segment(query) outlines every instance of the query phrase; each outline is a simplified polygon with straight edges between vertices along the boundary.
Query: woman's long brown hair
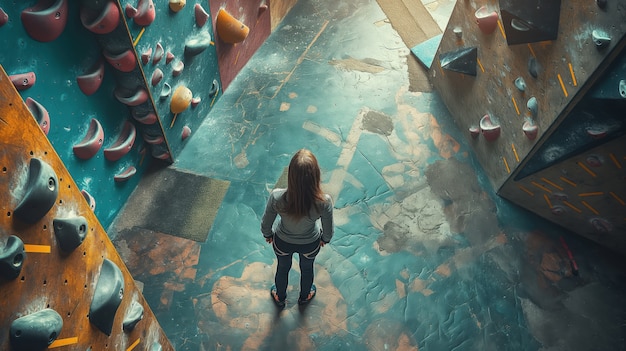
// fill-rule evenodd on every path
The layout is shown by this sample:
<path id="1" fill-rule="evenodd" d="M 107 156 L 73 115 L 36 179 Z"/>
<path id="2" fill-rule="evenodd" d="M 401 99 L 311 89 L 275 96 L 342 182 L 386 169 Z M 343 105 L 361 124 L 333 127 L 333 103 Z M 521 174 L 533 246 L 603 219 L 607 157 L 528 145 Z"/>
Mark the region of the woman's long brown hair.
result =
<path id="1" fill-rule="evenodd" d="M 321 173 L 317 159 L 312 152 L 306 149 L 301 149 L 295 153 L 291 160 L 288 171 L 288 186 L 286 194 L 287 200 L 287 205 L 286 212 L 290 215 L 296 218 L 300 218 L 308 214 L 312 206 L 319 201 L 324 201 L 324 194 L 321 189 Z"/>

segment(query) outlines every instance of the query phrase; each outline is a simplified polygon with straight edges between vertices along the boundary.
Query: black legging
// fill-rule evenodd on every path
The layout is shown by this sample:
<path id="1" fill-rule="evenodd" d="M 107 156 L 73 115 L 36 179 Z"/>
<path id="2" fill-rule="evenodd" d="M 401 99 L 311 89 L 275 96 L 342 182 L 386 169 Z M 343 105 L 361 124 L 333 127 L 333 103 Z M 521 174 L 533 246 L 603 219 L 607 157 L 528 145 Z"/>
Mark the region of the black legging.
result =
<path id="1" fill-rule="evenodd" d="M 275 279 L 275 283 L 279 300 L 282 301 L 286 299 L 286 291 L 288 284 L 288 278 L 292 263 L 292 259 L 293 253 L 299 253 L 299 264 L 301 272 L 300 287 L 300 299 L 305 300 L 308 298 L 314 279 L 314 271 L 313 269 L 315 257 L 320 251 L 320 240 L 307 244 L 291 244 L 281 240 L 278 236 L 274 235 L 273 242 L 273 248 L 278 260 L 278 264 Z"/>

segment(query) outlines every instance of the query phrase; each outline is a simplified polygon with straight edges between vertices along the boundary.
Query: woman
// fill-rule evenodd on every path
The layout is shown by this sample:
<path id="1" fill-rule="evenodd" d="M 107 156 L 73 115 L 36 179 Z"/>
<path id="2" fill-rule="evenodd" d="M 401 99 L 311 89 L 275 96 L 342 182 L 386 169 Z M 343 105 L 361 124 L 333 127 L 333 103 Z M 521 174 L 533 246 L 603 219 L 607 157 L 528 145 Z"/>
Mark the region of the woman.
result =
<path id="1" fill-rule="evenodd" d="M 333 203 L 331 197 L 321 191 L 321 172 L 316 158 L 312 152 L 302 148 L 292 157 L 288 171 L 288 189 L 274 189 L 270 194 L 261 223 L 261 231 L 266 241 L 272 244 L 278 261 L 275 282 L 270 291 L 273 300 L 280 309 L 285 307 L 286 294 L 289 273 L 292 263 L 292 255 L 298 252 L 301 274 L 298 304 L 303 305 L 309 302 L 315 297 L 317 287 L 313 284 L 314 276 L 313 268 L 315 258 L 321 247 L 330 242 L 334 233 L 333 224 Z"/>

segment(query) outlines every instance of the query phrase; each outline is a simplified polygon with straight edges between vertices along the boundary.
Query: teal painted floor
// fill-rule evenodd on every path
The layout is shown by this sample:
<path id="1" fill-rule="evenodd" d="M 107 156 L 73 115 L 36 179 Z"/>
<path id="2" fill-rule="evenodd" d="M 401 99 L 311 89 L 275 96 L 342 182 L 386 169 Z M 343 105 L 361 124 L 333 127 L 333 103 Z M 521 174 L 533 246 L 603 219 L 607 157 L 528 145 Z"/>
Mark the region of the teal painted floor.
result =
<path id="1" fill-rule="evenodd" d="M 200 243 L 160 233 L 137 232 L 114 241 L 176 350 L 624 350 L 626 341 L 625 272 L 619 268 L 623 258 L 537 218 L 496 196 L 460 132 L 435 92 L 409 92 L 406 56 L 411 54 L 374 0 L 336 1 L 300 1 L 233 82 L 171 167 L 231 182 L 206 242 Z M 324 189 L 335 198 L 336 235 L 322 250 L 315 265 L 318 296 L 305 310 L 296 305 L 299 276 L 295 264 L 291 274 L 286 310 L 277 311 L 269 297 L 276 261 L 272 250 L 260 234 L 259 223 L 269 191 L 277 184 L 294 151 L 304 147 L 313 150 L 322 166 Z M 578 275 L 574 272 L 560 238 L 567 242 L 579 266 Z"/>

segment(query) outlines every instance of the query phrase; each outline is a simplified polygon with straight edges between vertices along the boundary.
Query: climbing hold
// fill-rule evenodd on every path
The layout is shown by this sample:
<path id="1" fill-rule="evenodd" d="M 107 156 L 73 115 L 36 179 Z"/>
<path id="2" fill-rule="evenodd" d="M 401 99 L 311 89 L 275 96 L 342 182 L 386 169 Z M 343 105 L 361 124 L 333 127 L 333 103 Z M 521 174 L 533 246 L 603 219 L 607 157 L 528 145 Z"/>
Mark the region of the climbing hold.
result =
<path id="1" fill-rule="evenodd" d="M 623 80 L 620 80 L 618 87 L 619 93 L 622 98 L 626 98 L 626 80 L 622 79 Z"/>
<path id="2" fill-rule="evenodd" d="M 191 100 L 191 105 L 192 107 L 196 107 L 201 101 L 201 97 L 197 96 L 199 97 L 193 97 Z"/>
<path id="3" fill-rule="evenodd" d="M 174 55 L 172 53 L 168 51 L 166 54 L 166 64 L 168 64 L 174 59 Z"/>
<path id="4" fill-rule="evenodd" d="M 478 138 L 478 137 L 480 133 L 480 129 L 478 126 L 474 125 L 473 125 L 469 127 L 470 136 L 474 139 Z"/>
<path id="5" fill-rule="evenodd" d="M 526 84 L 524 79 L 521 77 L 517 77 L 514 82 L 514 84 L 519 91 L 524 92 L 526 88 Z"/>
<path id="6" fill-rule="evenodd" d="M 607 4 L 608 1 L 606 0 L 596 0 L 596 3 L 599 8 L 604 10 L 606 8 Z"/>
<path id="7" fill-rule="evenodd" d="M 171 158 L 171 156 L 169 152 L 165 151 L 159 153 L 158 151 L 154 150 L 153 149 L 152 156 L 155 158 L 162 160 L 167 160 Z"/>
<path id="8" fill-rule="evenodd" d="M 561 0 L 544 1 L 540 3 L 535 3 L 513 0 L 499 0 L 499 8 L 504 31 L 506 35 L 507 44 L 511 45 L 529 43 L 552 40 L 556 40 L 558 34 L 560 13 L 561 4 Z"/>
<path id="9" fill-rule="evenodd" d="M 226 43 L 233 44 L 241 42 L 246 39 L 249 33 L 249 28 L 244 24 L 240 21 L 235 18 L 225 10 L 222 7 L 218 12 L 216 22 L 216 30 L 218 35 L 222 41 Z"/>
<path id="10" fill-rule="evenodd" d="M 179 76 L 182 72 L 184 69 L 184 63 L 181 61 L 176 61 L 173 65 L 172 71 L 172 75 L 175 77 Z"/>
<path id="11" fill-rule="evenodd" d="M 17 278 L 21 271 L 26 254 L 24 250 L 24 245 L 21 239 L 16 236 L 12 235 L 7 238 L 6 243 L 2 246 L 0 246 L 0 278 L 3 278 L 7 280 L 11 280 Z"/>
<path id="12" fill-rule="evenodd" d="M 141 123 L 146 125 L 150 125 L 156 123 L 158 119 L 155 113 L 151 112 L 148 113 L 144 115 L 140 115 L 134 111 L 133 111 L 132 115 L 135 120 Z"/>
<path id="13" fill-rule="evenodd" d="M 461 40 L 462 38 L 463 32 L 461 27 L 456 27 L 453 29 L 453 33 L 455 34 L 457 40 Z"/>
<path id="14" fill-rule="evenodd" d="M 119 54 L 112 54 L 104 50 L 103 54 L 106 60 L 115 68 L 120 71 L 125 72 L 131 72 L 135 68 L 136 64 L 136 59 L 135 54 L 133 49 L 131 48 Z"/>
<path id="15" fill-rule="evenodd" d="M 216 95 L 219 89 L 219 83 L 216 78 L 212 82 L 211 88 L 208 93 L 209 97 L 212 97 Z"/>
<path id="16" fill-rule="evenodd" d="M 156 86 L 162 79 L 163 77 L 163 73 L 161 69 L 157 68 L 156 68 L 152 75 L 151 80 L 151 84 L 152 86 Z"/>
<path id="17" fill-rule="evenodd" d="M 77 77 L 77 82 L 80 89 L 84 94 L 88 96 L 94 94 L 98 90 L 101 85 L 104 75 L 104 62 L 100 59 L 91 69 L 84 74 Z"/>
<path id="18" fill-rule="evenodd" d="M 89 319 L 91 323 L 104 333 L 110 336 L 116 312 L 123 298 L 124 292 L 124 278 L 121 271 L 117 265 L 110 260 L 105 258 L 102 264 L 99 277 L 95 289 L 94 295 L 90 305 L 89 315 Z"/>
<path id="19" fill-rule="evenodd" d="M 598 50 L 602 50 L 610 45 L 611 39 L 609 35 L 605 32 L 601 30 L 593 30 L 592 33 L 592 39 Z"/>
<path id="20" fill-rule="evenodd" d="M 490 142 L 495 140 L 499 137 L 501 129 L 500 125 L 496 122 L 495 118 L 492 118 L 488 113 L 481 118 L 480 123 L 480 128 L 483 135 L 486 140 Z"/>
<path id="21" fill-rule="evenodd" d="M 178 12 L 184 8 L 186 4 L 186 0 L 169 0 L 169 8 L 174 12 Z"/>
<path id="22" fill-rule="evenodd" d="M 586 130 L 587 134 L 594 139 L 601 139 L 607 136 L 608 134 L 608 130 L 604 127 L 597 126 L 593 127 L 588 127 Z"/>
<path id="23" fill-rule="evenodd" d="M 168 83 L 164 83 L 163 87 L 160 94 L 160 99 L 163 100 L 167 98 L 171 93 L 171 87 Z"/>
<path id="24" fill-rule="evenodd" d="M 181 85 L 177 87 L 172 95 L 172 98 L 170 104 L 170 109 L 172 113 L 177 114 L 183 112 L 190 104 L 192 97 L 192 91 L 185 86 Z"/>
<path id="25" fill-rule="evenodd" d="M 96 202 L 94 197 L 87 191 L 83 189 L 82 191 L 81 189 L 81 193 L 87 202 L 88 205 L 92 211 L 94 211 L 96 207 Z"/>
<path id="26" fill-rule="evenodd" d="M 67 0 L 39 0 L 37 4 L 22 11 L 21 16 L 22 23 L 27 33 L 34 39 L 41 42 L 49 42 L 55 40 L 63 31 L 67 22 L 68 12 L 68 7 Z"/>
<path id="27" fill-rule="evenodd" d="M 82 244 L 87 234 L 88 224 L 86 219 L 82 216 L 75 216 L 77 217 L 63 218 L 55 218 L 53 221 L 53 226 L 56 239 L 62 252 L 69 253 L 73 251 Z"/>
<path id="28" fill-rule="evenodd" d="M 456 50 L 440 54 L 439 57 L 441 67 L 444 69 L 472 76 L 476 76 L 477 72 L 477 47 L 467 47 Z"/>
<path id="29" fill-rule="evenodd" d="M 262 4 L 259 6 L 258 15 L 260 15 L 265 12 L 268 8 L 268 5 L 266 4 Z"/>
<path id="30" fill-rule="evenodd" d="M 209 16 L 209 15 L 204 9 L 201 4 L 196 4 L 194 7 L 195 19 L 197 27 L 203 27 L 208 20 Z"/>
<path id="31" fill-rule="evenodd" d="M 539 64 L 535 58 L 533 57 L 531 57 L 528 62 L 528 69 L 529 73 L 532 77 L 537 78 L 539 73 L 540 68 Z"/>
<path id="32" fill-rule="evenodd" d="M 137 106 L 144 103 L 148 100 L 149 96 L 147 92 L 143 87 L 139 86 L 136 91 L 130 92 L 126 89 L 119 88 L 119 87 L 114 90 L 114 95 L 118 101 L 128 106 Z"/>
<path id="33" fill-rule="evenodd" d="M 538 105 L 537 100 L 535 97 L 531 97 L 528 101 L 527 104 L 527 108 L 530 112 L 533 117 L 536 117 L 538 113 Z"/>
<path id="34" fill-rule="evenodd" d="M 0 28 L 8 22 L 8 16 L 6 12 L 1 8 L 0 9 Z"/>
<path id="35" fill-rule="evenodd" d="M 136 136 L 136 129 L 133 123 L 129 121 L 125 121 L 124 125 L 121 132 L 115 142 L 108 148 L 104 148 L 104 155 L 106 159 L 110 161 L 114 161 L 118 160 L 125 155 L 131 150 L 135 140 Z"/>
<path id="36" fill-rule="evenodd" d="M 103 144 L 104 136 L 104 131 L 100 123 L 96 118 L 92 118 L 87 132 L 81 141 L 77 144 L 73 146 L 73 151 L 76 156 L 81 159 L 89 159 L 93 157 L 99 151 Z"/>
<path id="37" fill-rule="evenodd" d="M 537 137 L 538 133 L 538 126 L 530 119 L 526 119 L 523 124 L 522 128 L 523 132 L 525 135 L 529 140 L 533 140 Z"/>
<path id="38" fill-rule="evenodd" d="M 130 166 L 120 173 L 115 175 L 114 177 L 114 181 L 119 183 L 120 182 L 124 182 L 126 181 L 136 174 L 137 171 L 135 167 L 131 166 Z"/>
<path id="39" fill-rule="evenodd" d="M 48 308 L 29 314 L 14 320 L 11 324 L 10 331 L 10 336 L 11 350 L 18 351 L 23 351 L 44 350 L 56 340 L 62 329 L 63 325 L 63 321 L 60 315 L 53 309 Z"/>
<path id="40" fill-rule="evenodd" d="M 152 61 L 153 64 L 157 64 L 162 58 L 164 55 L 164 49 L 161 43 L 157 43 L 156 47 Z"/>
<path id="41" fill-rule="evenodd" d="M 192 57 L 198 55 L 204 51 L 212 44 L 211 37 L 209 32 L 202 32 L 190 38 L 185 42 L 184 53 L 185 57 Z"/>
<path id="42" fill-rule="evenodd" d="M 550 209 L 553 214 L 557 216 L 559 216 L 565 213 L 566 212 L 564 208 L 561 206 L 552 206 Z"/>
<path id="43" fill-rule="evenodd" d="M 94 33 L 99 34 L 107 34 L 113 31 L 118 26 L 120 19 L 120 11 L 117 4 L 117 1 L 108 1 L 99 13 L 83 5 L 80 10 L 80 16 L 81 22 L 85 28 Z"/>
<path id="44" fill-rule="evenodd" d="M 601 167 L 603 163 L 602 159 L 597 155 L 588 155 L 586 159 L 586 163 L 591 167 Z"/>
<path id="45" fill-rule="evenodd" d="M 151 55 L 152 57 L 152 49 L 150 46 L 149 48 L 142 52 L 141 57 L 142 64 L 147 64 L 150 60 Z"/>
<path id="46" fill-rule="evenodd" d="M 58 194 L 58 180 L 54 169 L 48 164 L 43 161 L 36 158 L 30 158 L 28 177 L 25 189 L 25 193 L 22 199 L 14 211 L 14 215 L 19 219 L 28 223 L 36 223 L 52 208 L 56 201 Z"/>
<path id="47" fill-rule="evenodd" d="M 613 229 L 613 225 L 608 221 L 604 219 L 600 218 L 592 218 L 591 220 L 590 218 L 590 223 L 594 229 L 596 233 L 603 234 L 611 232 Z"/>
<path id="48" fill-rule="evenodd" d="M 123 322 L 123 329 L 125 332 L 129 332 L 133 330 L 135 326 L 143 317 L 144 309 L 142 305 L 136 301 L 133 301 L 130 306 L 130 307 L 125 316 Z"/>
<path id="49" fill-rule="evenodd" d="M 34 72 L 26 72 L 28 73 L 17 74 L 9 76 L 10 80 L 18 91 L 22 91 L 28 89 L 34 85 L 36 81 L 36 76 Z"/>
<path id="50" fill-rule="evenodd" d="M 25 101 L 26 105 L 44 133 L 47 135 L 49 131 L 50 127 L 50 120 L 48 111 L 39 103 L 35 100 L 29 97 Z"/>
<path id="51" fill-rule="evenodd" d="M 476 22 L 480 30 L 485 34 L 491 34 L 496 29 L 498 22 L 498 15 L 496 11 L 489 11 L 486 6 L 482 6 L 475 12 L 475 16 Z"/>
<path id="52" fill-rule="evenodd" d="M 143 136 L 144 141 L 149 144 L 154 145 L 155 145 L 163 143 L 165 139 L 164 139 L 163 135 L 151 135 L 147 133 L 144 133 Z"/>
<path id="53" fill-rule="evenodd" d="M 182 129 L 181 135 L 181 139 L 184 140 L 186 140 L 191 134 L 191 130 L 189 126 L 185 125 Z"/>
<path id="54" fill-rule="evenodd" d="M 125 12 L 128 17 L 132 18 L 136 25 L 143 26 L 143 27 L 148 26 L 153 22 L 156 16 L 156 12 L 154 4 L 152 0 L 140 0 L 136 8 L 135 8 L 129 4 L 126 5 Z"/>

